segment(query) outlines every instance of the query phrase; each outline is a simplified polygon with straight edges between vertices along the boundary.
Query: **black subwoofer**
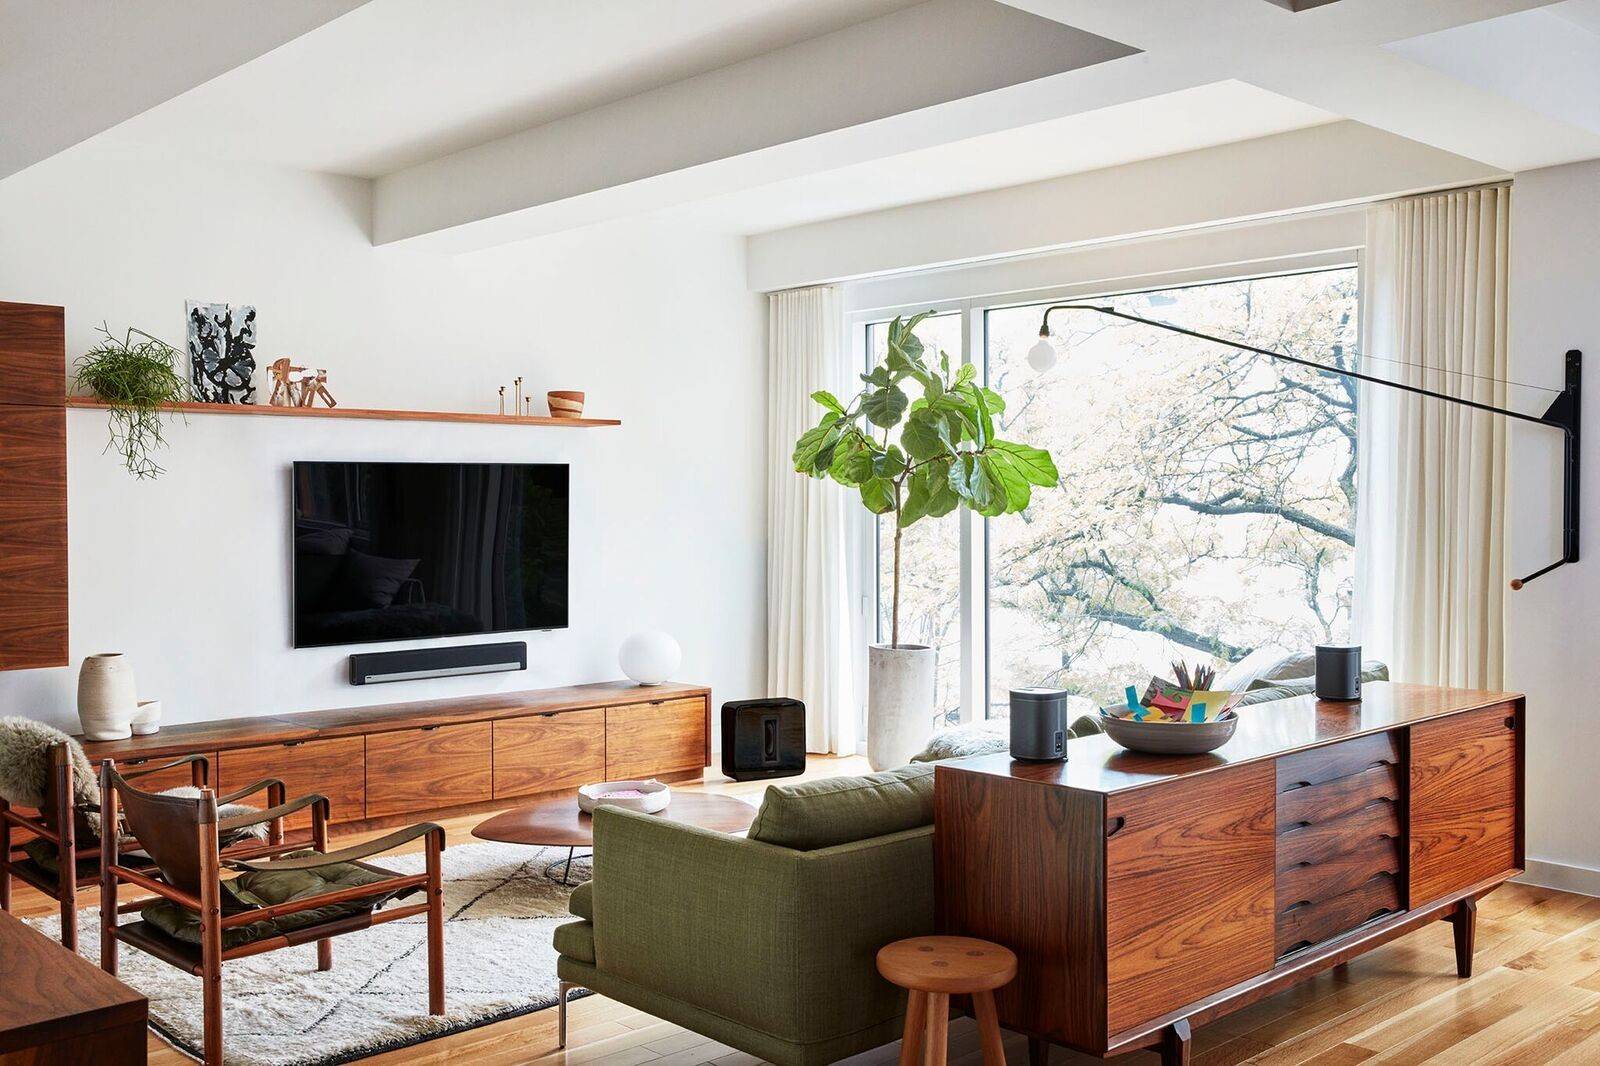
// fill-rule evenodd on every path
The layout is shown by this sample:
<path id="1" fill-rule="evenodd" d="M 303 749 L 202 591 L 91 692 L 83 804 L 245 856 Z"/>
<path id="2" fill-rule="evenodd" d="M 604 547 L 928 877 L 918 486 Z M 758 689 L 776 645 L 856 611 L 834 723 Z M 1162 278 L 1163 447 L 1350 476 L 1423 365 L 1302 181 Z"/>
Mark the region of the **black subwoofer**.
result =
<path id="1" fill-rule="evenodd" d="M 727 702 L 722 707 L 722 772 L 734 780 L 746 780 L 794 776 L 805 770 L 806 732 L 804 703 L 795 699 L 778 698 Z"/>

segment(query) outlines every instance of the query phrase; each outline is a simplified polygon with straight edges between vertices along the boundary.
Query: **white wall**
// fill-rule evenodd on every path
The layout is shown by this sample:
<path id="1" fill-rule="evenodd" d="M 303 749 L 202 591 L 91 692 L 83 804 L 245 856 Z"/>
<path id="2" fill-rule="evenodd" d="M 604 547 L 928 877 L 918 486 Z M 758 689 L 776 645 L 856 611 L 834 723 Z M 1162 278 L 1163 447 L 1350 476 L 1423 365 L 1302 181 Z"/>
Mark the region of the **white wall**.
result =
<path id="1" fill-rule="evenodd" d="M 1582 559 L 1507 595 L 1507 686 L 1527 694 L 1529 726 L 1527 742 L 1529 880 L 1600 894 L 1600 822 L 1592 809 L 1600 762 L 1600 578 L 1600 407 L 1595 379 L 1600 376 L 1600 160 L 1517 174 L 1512 195 L 1510 378 L 1556 388 L 1562 384 L 1564 352 L 1575 348 L 1586 352 L 1586 437 L 1582 454 Z M 1512 437 L 1509 529 L 1511 570 L 1520 576 L 1560 558 L 1560 434 L 1535 427 L 1516 426 Z M 1521 406 L 1537 414 L 1542 402 L 1525 396 Z"/>
<path id="2" fill-rule="evenodd" d="M 99 411 L 68 412 L 71 668 L 0 674 L 0 710 L 73 726 L 76 663 L 87 653 L 117 649 L 131 654 L 143 696 L 163 698 L 169 720 L 183 721 L 557 685 L 618 677 L 615 649 L 630 631 L 657 626 L 675 634 L 685 650 L 681 679 L 710 683 L 720 700 L 764 694 L 765 443 L 764 300 L 745 289 L 742 242 L 653 222 L 616 224 L 453 259 L 369 244 L 370 185 L 363 181 L 266 168 L 104 158 L 86 145 L 0 182 L 0 298 L 66 306 L 69 360 L 90 346 L 98 323 L 143 328 L 183 346 L 185 299 L 254 303 L 260 316 L 258 366 L 282 354 L 330 370 L 330 387 L 343 406 L 495 411 L 495 387 L 521 373 L 536 398 L 552 387 L 586 389 L 591 414 L 622 418 L 621 428 L 583 430 L 369 421 L 199 417 L 171 426 L 162 479 L 139 483 L 103 450 L 107 421 Z M 528 672 L 356 688 L 345 683 L 346 649 L 290 649 L 288 464 L 294 459 L 565 461 L 573 466 L 571 628 L 530 635 Z"/>

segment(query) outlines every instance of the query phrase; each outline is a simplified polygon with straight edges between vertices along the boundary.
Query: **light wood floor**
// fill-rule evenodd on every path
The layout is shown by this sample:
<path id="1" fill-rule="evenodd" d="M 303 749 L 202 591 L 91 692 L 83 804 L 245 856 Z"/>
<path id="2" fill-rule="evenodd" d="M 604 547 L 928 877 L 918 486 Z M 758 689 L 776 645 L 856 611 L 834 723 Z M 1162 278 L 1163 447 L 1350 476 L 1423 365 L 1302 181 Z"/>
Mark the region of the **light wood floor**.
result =
<path id="1" fill-rule="evenodd" d="M 1444 922 L 1416 931 L 1345 966 L 1195 1031 L 1198 1066 L 1245 1064 L 1344 1066 L 1351 1064 L 1515 1064 L 1519 1066 L 1600 1064 L 1600 899 L 1511 884 L 1487 897 L 1479 907 L 1475 978 L 1462 982 L 1455 977 L 1450 929 Z M 571 1004 L 568 1049 L 556 1050 L 556 1011 L 551 1009 L 365 1060 L 373 1066 L 467 1062 L 501 1066 L 675 1066 L 755 1064 L 754 1058 L 600 996 L 590 996 Z M 981 1060 L 975 1028 L 965 1019 L 951 1023 L 951 1066 L 976 1066 Z M 806 778 L 865 772 L 864 760 L 812 757 Z M 53 902 L 19 885 L 15 910 L 22 915 L 50 913 Z M 158 1066 L 177 1066 L 192 1061 L 152 1034 L 149 1059 Z M 765 785 L 718 780 L 702 787 L 758 801 Z M 470 842 L 470 829 L 488 814 L 444 820 L 451 844 Z M 898 1043 L 849 1060 L 858 1066 L 896 1061 Z M 1100 1061 L 1055 1049 L 1050 1066 L 1080 1066 Z M 1007 1040 L 1008 1061 L 1026 1063 L 1025 1043 L 1015 1036 Z M 1114 1061 L 1138 1066 L 1157 1060 L 1143 1051 Z M 85 906 L 96 902 L 91 891 L 83 896 Z"/>

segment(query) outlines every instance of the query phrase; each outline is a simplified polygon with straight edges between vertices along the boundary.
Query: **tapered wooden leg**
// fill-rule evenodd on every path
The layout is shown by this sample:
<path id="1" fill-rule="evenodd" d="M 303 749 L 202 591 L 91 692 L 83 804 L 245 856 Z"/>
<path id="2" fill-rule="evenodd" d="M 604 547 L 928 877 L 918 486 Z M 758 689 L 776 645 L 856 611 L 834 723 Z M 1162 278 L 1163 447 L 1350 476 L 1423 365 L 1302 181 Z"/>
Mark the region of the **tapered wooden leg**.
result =
<path id="1" fill-rule="evenodd" d="M 1161 1035 L 1160 1052 L 1162 1066 L 1191 1066 L 1191 1027 L 1187 1019 L 1180 1019 L 1165 1029 Z"/>
<path id="2" fill-rule="evenodd" d="M 945 993 L 925 993 L 927 1015 L 924 1039 L 925 1043 L 923 1061 L 928 1066 L 945 1066 L 948 1048 L 949 995 Z"/>
<path id="3" fill-rule="evenodd" d="M 924 1030 L 927 1022 L 928 1008 L 927 994 L 912 989 L 908 994 L 907 1006 L 901 1052 L 899 1061 L 902 1066 L 918 1066 L 922 1057 Z"/>
<path id="4" fill-rule="evenodd" d="M 1028 1037 L 1028 1053 L 1030 1066 L 1048 1066 L 1049 1050 L 1050 1044 L 1041 1038 L 1035 1037 Z"/>
<path id="5" fill-rule="evenodd" d="M 60 900 L 61 938 L 62 945 L 71 951 L 76 951 L 78 943 L 77 930 L 77 914 L 75 890 L 75 880 L 62 878 L 59 885 Z M 61 870 L 74 868 L 62 865 Z"/>
<path id="6" fill-rule="evenodd" d="M 117 878 L 112 871 L 119 863 L 119 843 L 116 831 L 106 831 L 105 826 L 116 826 L 119 821 L 118 798 L 109 782 L 108 768 L 111 764 L 108 759 L 101 767 L 101 806 L 102 828 L 100 846 L 100 957 L 102 970 L 114 976 L 118 973 L 118 942 L 115 935 L 119 910 L 118 901 Z"/>
<path id="7" fill-rule="evenodd" d="M 10 867 L 12 840 L 10 823 L 6 816 L 10 808 L 9 802 L 0 797 L 0 910 L 9 912 L 11 908 L 11 876 Z"/>
<path id="8" fill-rule="evenodd" d="M 988 991 L 981 991 L 972 994 L 973 1005 L 980 1032 L 985 1066 L 1005 1066 L 1005 1055 L 1000 1027 L 992 992 Z"/>
<path id="9" fill-rule="evenodd" d="M 328 849 L 328 826 L 329 804 L 325 801 L 314 804 L 311 809 L 312 821 L 312 846 L 315 851 L 326 853 Z M 332 939 L 325 939 L 317 942 L 318 970 L 325 972 L 333 969 Z M 278 817 L 269 822 L 269 844 L 283 844 L 284 833 L 283 817 Z M 269 787 L 269 803 L 275 805 L 283 803 L 284 786 L 276 784 Z"/>
<path id="10" fill-rule="evenodd" d="M 1458 977 L 1463 979 L 1472 977 L 1475 937 L 1476 901 L 1470 898 L 1459 902 L 1450 919 L 1453 928 L 1455 953 Z"/>
<path id="11" fill-rule="evenodd" d="M 561 981 L 558 987 L 558 1048 L 565 1048 L 567 1040 L 568 1006 L 568 992 L 577 986 L 571 982 Z"/>
<path id="12" fill-rule="evenodd" d="M 444 1014 L 445 982 L 444 928 L 442 907 L 441 853 L 443 844 L 442 831 L 435 830 L 426 837 L 427 886 L 428 904 L 427 920 L 429 1007 L 430 1014 L 439 1015 Z"/>

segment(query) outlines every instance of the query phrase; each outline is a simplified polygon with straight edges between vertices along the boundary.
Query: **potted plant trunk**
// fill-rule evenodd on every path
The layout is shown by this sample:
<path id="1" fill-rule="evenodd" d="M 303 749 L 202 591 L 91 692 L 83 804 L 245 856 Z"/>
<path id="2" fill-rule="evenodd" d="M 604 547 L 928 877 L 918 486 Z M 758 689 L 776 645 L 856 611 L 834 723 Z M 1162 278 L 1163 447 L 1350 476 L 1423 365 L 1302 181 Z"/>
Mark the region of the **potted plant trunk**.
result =
<path id="1" fill-rule="evenodd" d="M 994 437 L 994 418 L 1005 410 L 1000 395 L 976 383 L 977 368 L 969 364 L 953 369 L 947 353 L 927 351 L 913 331 L 929 312 L 889 324 L 886 360 L 861 378 L 865 385 L 847 406 L 828 391 L 813 393 L 811 398 L 826 410 L 818 424 L 801 436 L 792 455 L 796 472 L 859 490 L 864 505 L 876 515 L 895 515 L 890 642 L 869 647 L 868 708 L 868 759 L 875 770 L 901 766 L 924 747 L 934 728 L 934 649 L 900 642 L 901 539 L 904 530 L 926 517 L 942 517 L 963 506 L 987 517 L 1023 511 L 1029 504 L 1033 487 L 1056 487 L 1060 476 L 1048 451 Z"/>

